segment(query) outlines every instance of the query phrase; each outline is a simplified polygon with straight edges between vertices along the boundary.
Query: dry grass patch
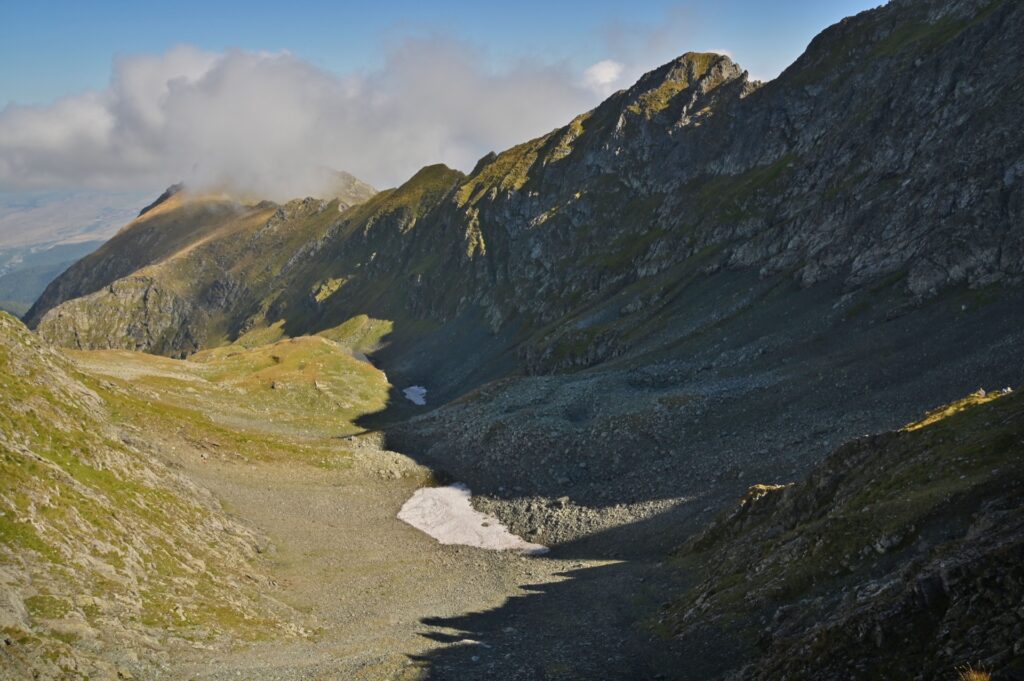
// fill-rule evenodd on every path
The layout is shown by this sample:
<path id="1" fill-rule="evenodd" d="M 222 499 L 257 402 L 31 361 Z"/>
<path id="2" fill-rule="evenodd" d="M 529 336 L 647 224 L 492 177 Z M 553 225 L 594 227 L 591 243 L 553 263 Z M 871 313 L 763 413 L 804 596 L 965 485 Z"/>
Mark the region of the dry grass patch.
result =
<path id="1" fill-rule="evenodd" d="M 970 665 L 966 665 L 958 668 L 958 677 L 960 681 L 991 681 L 992 676 L 991 673 L 980 669 L 976 669 Z"/>

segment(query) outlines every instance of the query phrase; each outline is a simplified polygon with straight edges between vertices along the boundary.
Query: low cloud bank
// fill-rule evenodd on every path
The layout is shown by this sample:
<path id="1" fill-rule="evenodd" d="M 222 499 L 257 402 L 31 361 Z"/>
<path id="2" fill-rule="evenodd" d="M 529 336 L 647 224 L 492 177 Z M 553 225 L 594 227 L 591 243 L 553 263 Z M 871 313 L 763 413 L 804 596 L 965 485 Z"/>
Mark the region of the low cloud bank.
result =
<path id="1" fill-rule="evenodd" d="M 321 191 L 328 167 L 346 170 L 379 187 L 396 185 L 424 165 L 440 161 L 462 169 L 470 169 L 479 157 L 549 131 L 594 105 L 616 85 L 624 69 L 617 61 L 602 61 L 581 74 L 564 65 L 522 61 L 500 70 L 489 69 L 486 55 L 467 43 L 441 38 L 408 39 L 391 50 L 381 69 L 367 73 L 333 74 L 285 52 L 206 52 L 190 46 L 177 47 L 164 54 L 125 57 L 116 61 L 108 88 L 70 96 L 46 106 L 8 105 L 0 114 L 0 187 L 11 189 L 67 187 L 116 188 L 152 188 L 183 180 L 189 185 L 237 190 L 279 200 Z"/>

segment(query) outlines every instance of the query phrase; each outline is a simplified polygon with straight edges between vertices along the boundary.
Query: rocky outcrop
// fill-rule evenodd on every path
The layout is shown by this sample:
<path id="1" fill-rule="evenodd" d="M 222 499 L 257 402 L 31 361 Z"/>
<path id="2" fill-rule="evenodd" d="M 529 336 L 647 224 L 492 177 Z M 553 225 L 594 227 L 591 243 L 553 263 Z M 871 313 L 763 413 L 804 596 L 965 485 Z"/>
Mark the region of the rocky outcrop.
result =
<path id="1" fill-rule="evenodd" d="M 183 183 L 175 183 L 167 188 L 160 196 L 141 210 L 138 215 L 139 218 L 180 192 L 184 189 Z"/>
<path id="2" fill-rule="evenodd" d="M 1019 608 L 1024 596 L 1024 488 L 1024 400 L 1018 394 L 981 392 L 938 411 L 898 432 L 862 438 L 837 449 L 806 481 L 786 486 L 756 485 L 735 510 L 721 517 L 679 553 L 677 567 L 690 579 L 701 575 L 700 582 L 667 607 L 660 622 L 673 631 L 676 646 L 701 646 L 718 637 L 719 649 L 733 643 L 734 651 L 716 651 L 720 657 L 735 656 L 714 678 L 746 679 L 873 678 L 952 678 L 957 668 L 968 664 L 994 673 L 993 678 L 1019 678 L 1024 672 L 1024 618 Z"/>
<path id="3" fill-rule="evenodd" d="M 154 352 L 175 356 L 187 355 L 199 349 L 207 339 L 204 315 L 195 313 L 190 301 L 163 287 L 153 277 L 133 276 L 117 280 L 103 290 L 75 299 L 48 312 L 38 323 L 37 332 L 60 346 L 78 349 L 113 348 Z"/>

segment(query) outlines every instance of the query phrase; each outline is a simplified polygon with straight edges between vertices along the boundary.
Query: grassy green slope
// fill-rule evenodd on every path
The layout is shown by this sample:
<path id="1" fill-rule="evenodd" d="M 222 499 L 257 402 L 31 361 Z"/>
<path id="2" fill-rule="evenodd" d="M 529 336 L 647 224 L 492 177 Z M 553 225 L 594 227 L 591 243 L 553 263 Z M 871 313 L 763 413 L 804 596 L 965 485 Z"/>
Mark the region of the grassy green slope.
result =
<path id="1" fill-rule="evenodd" d="M 118 660 L 117 648 L 144 649 L 149 638 L 170 646 L 196 640 L 211 643 L 295 631 L 285 620 L 287 610 L 259 595 L 266 587 L 255 555 L 263 540 L 224 516 L 214 500 L 158 462 L 157 454 L 192 447 L 245 459 L 274 458 L 331 467 L 348 465 L 349 448 L 339 437 L 358 434 L 357 417 L 385 408 L 389 386 L 383 374 L 334 341 L 319 336 L 290 339 L 250 349 L 235 345 L 200 353 L 187 362 L 121 351 L 74 353 L 72 360 L 44 344 L 14 318 L 0 314 L 0 593 L 0 625 L 10 644 L 0 648 L 0 669 L 58 675 L 76 666 L 83 675 L 113 672 L 106 660 Z"/>
<path id="2" fill-rule="evenodd" d="M 213 499 L 159 462 L 154 452 L 167 443 L 145 418 L 144 399 L 81 373 L 67 358 L 45 345 L 14 318 L 0 313 L 0 575 L 0 624 L 8 643 L 0 648 L 0 667 L 14 674 L 81 677 L 114 673 L 110 660 L 135 663 L 117 651 L 155 649 L 196 639 L 211 644 L 240 637 L 265 636 L 290 630 L 278 613 L 286 611 L 259 594 L 268 587 L 255 558 L 263 540 L 226 517 Z"/>

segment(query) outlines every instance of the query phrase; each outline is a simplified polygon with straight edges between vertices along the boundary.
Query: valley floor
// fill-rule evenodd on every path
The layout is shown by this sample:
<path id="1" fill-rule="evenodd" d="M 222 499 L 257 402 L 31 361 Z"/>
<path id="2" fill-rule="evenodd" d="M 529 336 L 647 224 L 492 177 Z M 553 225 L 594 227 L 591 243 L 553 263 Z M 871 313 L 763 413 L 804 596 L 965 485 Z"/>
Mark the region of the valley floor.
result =
<path id="1" fill-rule="evenodd" d="M 253 630 L 253 640 L 230 646 L 170 643 L 154 657 L 156 679 L 212 679 L 630 678 L 650 676 L 648 665 L 660 662 L 648 634 L 635 624 L 665 596 L 655 564 L 676 539 L 666 539 L 656 520 L 625 538 L 611 530 L 586 541 L 562 545 L 543 557 L 441 544 L 395 516 L 416 489 L 437 483 L 433 471 L 405 456 L 382 448 L 377 434 L 364 431 L 342 416 L 346 406 L 357 412 L 370 409 L 381 386 L 379 373 L 368 364 L 339 358 L 336 346 L 308 337 L 247 351 L 229 349 L 186 362 L 121 351 L 73 353 L 77 366 L 118 394 L 126 390 L 132 409 L 149 411 L 129 415 L 125 426 L 160 444 L 155 450 L 168 466 L 213 493 L 230 516 L 268 540 L 258 563 L 276 584 L 266 595 L 289 606 L 305 636 Z"/>
<path id="2" fill-rule="evenodd" d="M 308 640 L 265 640 L 227 652 L 190 654 L 165 671 L 171 679 L 402 679 L 419 677 L 422 668 L 413 658 L 447 646 L 484 646 L 463 638 L 459 631 L 423 623 L 426 618 L 443 618 L 499 607 L 508 597 L 523 593 L 524 586 L 560 581 L 560 574 L 569 569 L 592 567 L 596 562 L 524 557 L 519 554 L 443 545 L 395 518 L 400 506 L 424 480 L 423 471 L 416 464 L 376 448 L 361 452 L 353 468 L 326 472 L 312 467 L 264 463 L 246 464 L 210 461 L 190 454 L 178 458 L 191 477 L 214 492 L 229 511 L 267 534 L 276 549 L 270 554 L 271 573 L 281 587 L 277 597 L 310 616 L 312 634 Z M 412 474 L 391 480 L 389 471 Z M 387 462 L 383 477 L 377 468 Z"/>

